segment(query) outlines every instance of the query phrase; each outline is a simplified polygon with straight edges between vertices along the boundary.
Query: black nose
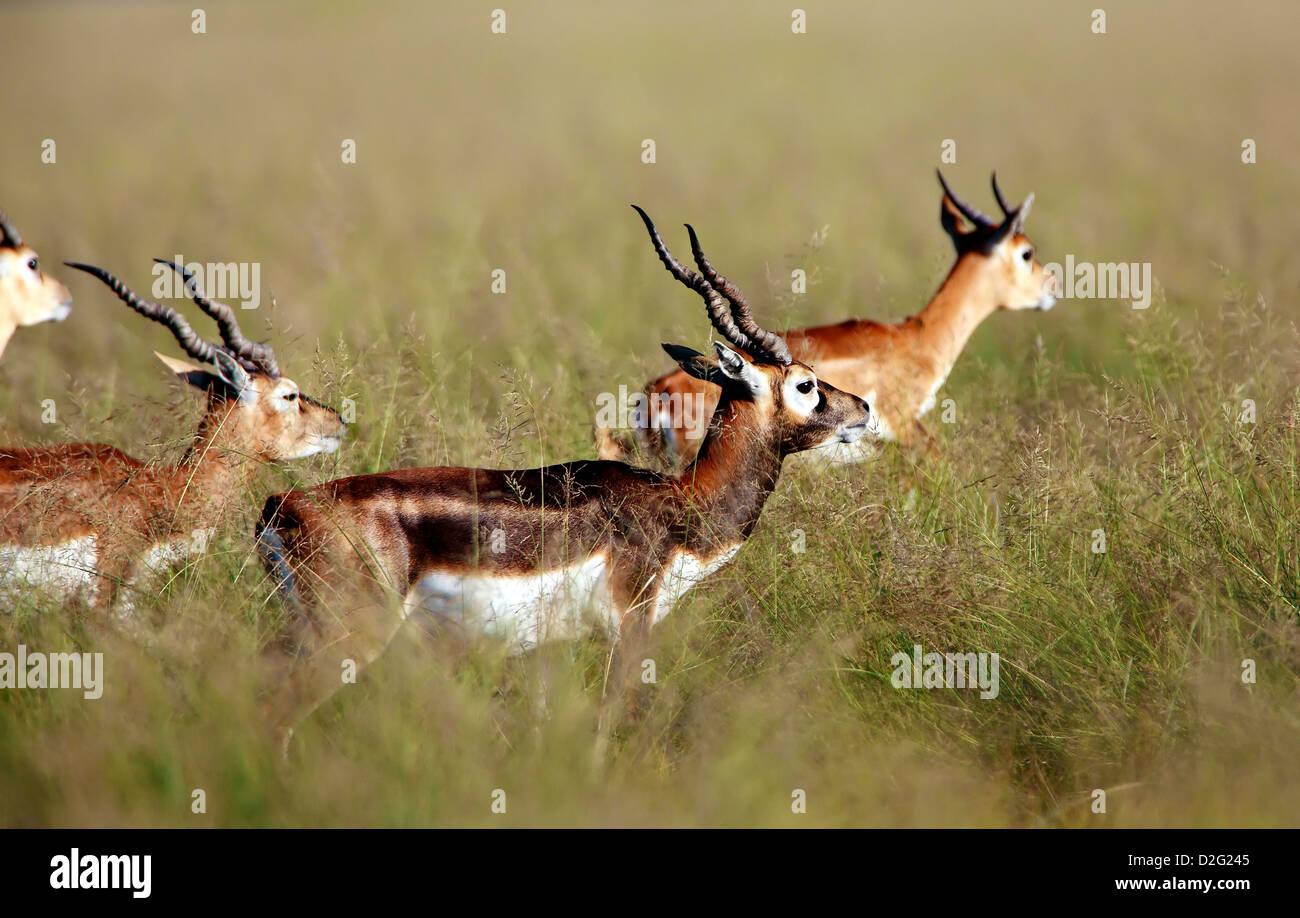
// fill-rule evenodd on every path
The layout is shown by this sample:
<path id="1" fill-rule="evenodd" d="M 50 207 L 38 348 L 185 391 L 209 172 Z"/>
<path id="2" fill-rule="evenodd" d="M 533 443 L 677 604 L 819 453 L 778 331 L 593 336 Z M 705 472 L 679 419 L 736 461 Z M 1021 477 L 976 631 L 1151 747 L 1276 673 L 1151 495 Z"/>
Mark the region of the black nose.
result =
<path id="1" fill-rule="evenodd" d="M 868 403 L 864 399 L 858 398 L 859 403 L 863 411 L 870 415 L 870 407 Z"/>

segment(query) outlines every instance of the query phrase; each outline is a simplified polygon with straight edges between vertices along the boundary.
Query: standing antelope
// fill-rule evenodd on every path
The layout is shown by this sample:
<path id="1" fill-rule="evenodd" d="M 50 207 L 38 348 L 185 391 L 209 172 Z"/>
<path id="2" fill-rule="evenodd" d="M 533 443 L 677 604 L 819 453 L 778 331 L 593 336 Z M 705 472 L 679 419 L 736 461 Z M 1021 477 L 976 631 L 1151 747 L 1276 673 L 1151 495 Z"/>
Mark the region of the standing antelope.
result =
<path id="1" fill-rule="evenodd" d="M 269 572 L 294 612 L 294 624 L 282 645 L 269 648 L 290 671 L 270 707 L 288 729 L 339 685 L 340 660 L 369 663 L 380 654 L 406 617 L 415 612 L 434 625 L 503 638 L 516 654 L 546 641 L 572 639 L 601 621 L 625 639 L 662 619 L 685 592 L 731 560 L 753 530 L 787 454 L 857 440 L 869 432 L 870 411 L 864 400 L 822 382 L 809 367 L 793 359 L 783 339 L 757 326 L 740 291 L 717 276 L 696 246 L 700 274 L 686 269 L 670 254 L 648 217 L 641 213 L 655 249 L 673 276 L 704 298 L 709 318 L 726 343 L 715 342 L 716 359 L 679 345 L 662 345 L 686 372 L 717 385 L 720 398 L 696 460 L 677 476 L 612 461 L 578 461 L 536 469 L 420 468 L 349 477 L 267 499 L 258 529 L 258 544 Z"/>
<path id="2" fill-rule="evenodd" d="M 32 325 L 47 321 L 61 321 L 68 316 L 72 305 L 72 298 L 67 286 L 41 272 L 38 254 L 23 242 L 17 229 L 0 210 L 0 356 L 2 356 L 10 339 L 18 327 Z"/>
<path id="3" fill-rule="evenodd" d="M 44 448 L 0 448 L 0 588 L 35 586 L 65 598 L 80 595 L 100 607 L 130 609 L 142 577 L 204 550 L 208 539 L 260 464 L 336 450 L 347 427 L 335 411 L 299 392 L 297 384 L 280 374 L 272 348 L 245 339 L 229 306 L 203 298 L 189 272 L 182 269 L 191 298 L 217 322 L 224 345 L 203 341 L 176 310 L 141 298 L 110 273 L 90 265 L 68 263 L 104 281 L 134 311 L 169 328 L 186 355 L 211 366 L 204 367 L 156 354 L 177 377 L 206 394 L 207 408 L 191 446 L 177 464 L 143 463 L 106 444 L 77 443 Z"/>
<path id="4" fill-rule="evenodd" d="M 920 419 L 933 407 L 937 393 L 973 332 L 986 317 L 998 310 L 1050 309 L 1055 302 L 1052 276 L 1035 260 L 1034 247 L 1022 230 L 1034 197 L 1031 193 L 1018 208 L 1009 207 L 993 174 L 993 192 L 1004 216 L 1000 224 L 961 200 L 939 174 L 942 187 L 941 220 L 957 251 L 957 261 L 927 306 L 918 314 L 891 326 L 868 319 L 850 319 L 838 324 L 791 330 L 784 335 L 794 356 L 810 365 L 828 383 L 864 397 L 872 407 L 883 438 L 906 446 L 931 440 Z M 667 462 L 688 462 L 701 444 L 704 423 L 719 398 L 719 390 L 679 369 L 649 383 L 645 389 L 648 412 L 636 412 L 634 434 L 640 448 Z M 608 459 L 626 458 L 629 450 L 603 428 L 597 431 L 599 457 Z M 873 444 L 866 441 L 823 455 L 835 462 L 857 462 L 869 455 Z M 697 261 L 703 259 L 692 231 L 692 245 Z M 726 280 L 720 277 L 716 285 L 725 292 Z"/>

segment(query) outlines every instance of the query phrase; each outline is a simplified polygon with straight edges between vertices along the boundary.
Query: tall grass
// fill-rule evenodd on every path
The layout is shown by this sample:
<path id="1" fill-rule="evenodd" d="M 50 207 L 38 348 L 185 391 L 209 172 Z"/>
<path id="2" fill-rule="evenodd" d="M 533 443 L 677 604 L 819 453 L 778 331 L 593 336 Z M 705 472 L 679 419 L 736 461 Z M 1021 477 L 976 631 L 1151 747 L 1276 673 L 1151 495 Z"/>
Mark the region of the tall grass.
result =
<path id="1" fill-rule="evenodd" d="M 240 318 L 276 345 L 285 371 L 313 395 L 357 402 L 356 434 L 340 454 L 265 471 L 209 554 L 142 599 L 143 638 L 90 611 L 24 595 L 0 621 L 0 649 L 103 650 L 108 684 L 99 702 L 67 692 L 0 691 L 0 825 L 1296 825 L 1300 708 L 1297 266 L 1289 247 L 1298 174 L 1284 153 L 1300 140 L 1292 110 L 1294 10 L 1281 2 L 1193 12 L 1170 2 L 1109 7 L 1109 34 L 1091 36 L 1083 12 L 1007 3 L 932 12 L 901 5 L 822 4 L 804 36 L 790 36 L 787 9 L 701 4 L 510 6 L 509 35 L 492 39 L 483 9 L 406 7 L 379 16 L 355 4 L 208 4 L 208 35 L 190 35 L 188 9 L 157 3 L 9 5 L 0 11 L 0 67 L 12 92 L 0 100 L 2 203 L 46 259 L 96 261 L 147 292 L 151 256 L 258 261 L 277 305 Z M 939 397 L 955 399 L 956 423 L 931 418 L 941 456 L 918 464 L 891 448 L 870 465 L 817 474 L 794 460 L 737 562 L 690 595 L 651 637 L 658 682 L 639 688 L 602 759 L 592 753 L 608 644 L 597 638 L 511 660 L 493 643 L 448 648 L 413 630 L 301 727 L 285 764 L 261 722 L 259 652 L 282 616 L 250 551 L 250 525 L 266 493 L 349 473 L 444 463 L 519 466 L 589 456 L 594 396 L 664 370 L 660 339 L 702 347 L 708 330 L 697 302 L 663 276 L 627 203 L 640 202 L 666 227 L 687 219 L 772 325 L 915 313 L 950 262 L 931 170 L 947 137 L 960 149 L 950 177 L 977 204 L 994 166 L 1009 193 L 1038 192 L 1028 229 L 1044 260 L 1151 261 L 1161 290 L 1148 311 L 1111 301 L 1065 301 L 1049 314 L 998 314 L 977 334 Z M 168 340 L 90 281 L 69 277 L 78 301 L 67 324 L 19 330 L 0 366 L 0 418 L 6 443 L 104 440 L 142 457 L 174 458 L 195 426 L 199 407 L 147 353 Z M 890 656 L 912 648 L 1000 653 L 1000 695 L 893 689 Z M 788 295 L 790 268 L 803 266 L 816 283 L 806 298 Z M 1258 139 L 1260 163 L 1240 164 L 1241 138 Z M 341 138 L 358 139 L 357 165 L 339 163 Z M 58 140 L 58 164 L 39 163 L 44 137 Z M 639 162 L 642 138 L 658 140 L 658 163 Z M 508 293 L 489 292 L 494 267 L 507 270 Z M 792 790 L 807 791 L 807 814 L 791 813 Z M 193 789 L 206 790 L 207 813 L 191 813 Z M 507 813 L 491 813 L 492 790 L 506 791 Z M 1106 814 L 1091 811 L 1095 788 L 1108 790 Z M 40 421 L 45 398 L 56 403 L 57 424 Z"/>

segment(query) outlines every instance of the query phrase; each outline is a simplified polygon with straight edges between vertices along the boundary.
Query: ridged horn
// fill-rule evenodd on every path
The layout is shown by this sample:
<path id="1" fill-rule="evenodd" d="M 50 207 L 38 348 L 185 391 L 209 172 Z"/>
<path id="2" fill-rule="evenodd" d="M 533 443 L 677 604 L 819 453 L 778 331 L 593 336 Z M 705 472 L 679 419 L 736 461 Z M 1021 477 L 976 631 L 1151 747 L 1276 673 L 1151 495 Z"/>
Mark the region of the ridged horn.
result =
<path id="1" fill-rule="evenodd" d="M 184 265 L 178 265 L 165 259 L 155 258 L 155 262 L 169 266 L 183 277 L 186 292 L 201 310 L 216 321 L 222 339 L 228 349 L 245 362 L 252 365 L 247 368 L 258 370 L 273 378 L 279 378 L 280 373 L 274 352 L 269 345 L 250 341 L 242 334 L 233 310 L 229 305 L 206 298 L 199 286 L 199 278 Z"/>
<path id="2" fill-rule="evenodd" d="M 206 363 L 214 363 L 216 346 L 202 339 L 175 309 L 146 299 L 135 293 L 114 275 L 99 267 L 82 263 L 64 262 L 67 266 L 88 273 L 104 282 L 123 302 L 136 312 L 167 327 L 172 333 L 185 353 L 196 360 Z"/>
<path id="3" fill-rule="evenodd" d="M 996 228 L 999 224 L 988 216 L 965 202 L 949 186 L 941 171 L 935 170 L 944 192 L 961 214 L 978 227 L 989 228 Z"/>
<path id="4" fill-rule="evenodd" d="M 788 365 L 791 361 L 784 341 L 759 327 L 753 320 L 742 293 L 713 270 L 700 251 L 697 256 L 697 264 L 703 259 L 701 267 L 717 278 L 728 291 L 726 296 L 719 292 L 705 275 L 686 268 L 670 252 L 660 236 L 652 220 L 641 207 L 633 205 L 646 227 L 657 255 L 668 270 L 677 280 L 700 295 L 704 301 L 712 326 L 732 345 L 747 353 L 753 358 L 771 360 Z M 692 229 L 691 233 L 693 249 L 698 249 L 698 242 Z M 772 347 L 770 340 L 774 338 L 780 347 Z"/>
<path id="5" fill-rule="evenodd" d="M 792 360 L 787 344 L 780 336 L 760 327 L 754 319 L 741 290 L 714 269 L 702 250 L 697 234 L 690 224 L 686 224 L 695 261 L 706 280 L 727 299 L 731 307 L 732 317 L 745 335 L 763 350 L 768 358 L 782 365 L 790 365 Z"/>

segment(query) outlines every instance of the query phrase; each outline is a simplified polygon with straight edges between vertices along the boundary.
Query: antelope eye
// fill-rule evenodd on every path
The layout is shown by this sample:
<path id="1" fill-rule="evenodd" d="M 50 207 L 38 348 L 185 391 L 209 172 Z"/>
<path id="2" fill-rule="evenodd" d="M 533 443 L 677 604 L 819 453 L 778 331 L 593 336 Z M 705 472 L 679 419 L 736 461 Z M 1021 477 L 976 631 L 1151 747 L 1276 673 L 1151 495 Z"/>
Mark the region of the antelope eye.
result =
<path id="1" fill-rule="evenodd" d="M 39 271 L 39 262 L 37 257 L 32 257 L 27 263 L 27 267 L 34 272 Z"/>
<path id="2" fill-rule="evenodd" d="M 1028 248 L 1023 251 L 1022 256 L 1023 260 L 1028 263 L 1032 260 L 1034 254 L 1034 250 L 1032 248 Z"/>
<path id="3" fill-rule="evenodd" d="M 811 380 L 805 380 L 800 382 L 796 385 L 796 389 L 801 393 L 808 394 L 814 389 L 814 382 Z"/>
<path id="4" fill-rule="evenodd" d="M 298 396 L 298 392 L 294 391 L 291 391 L 284 396 L 286 401 L 293 401 L 297 400 Z"/>

